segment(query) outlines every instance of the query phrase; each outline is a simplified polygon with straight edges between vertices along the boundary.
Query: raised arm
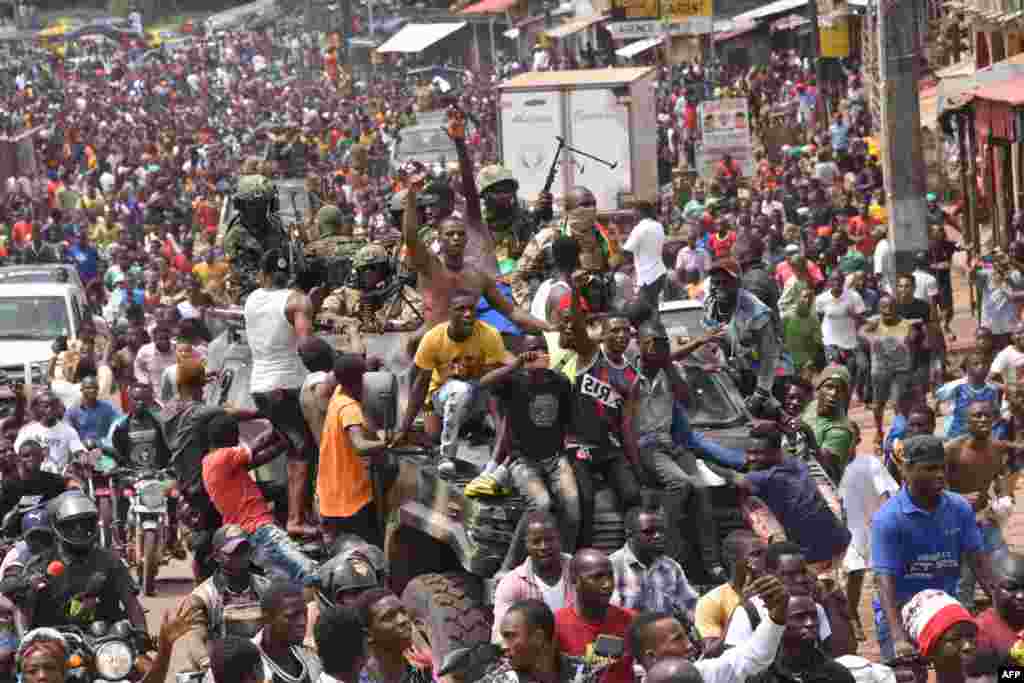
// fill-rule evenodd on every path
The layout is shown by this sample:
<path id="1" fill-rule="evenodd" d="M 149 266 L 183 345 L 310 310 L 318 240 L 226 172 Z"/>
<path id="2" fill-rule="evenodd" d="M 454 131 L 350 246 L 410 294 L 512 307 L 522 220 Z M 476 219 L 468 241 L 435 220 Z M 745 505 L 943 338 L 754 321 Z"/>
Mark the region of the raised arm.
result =
<path id="1" fill-rule="evenodd" d="M 405 198 L 403 210 L 403 243 L 408 251 L 414 269 L 429 277 L 434 266 L 435 257 L 419 237 L 419 220 L 416 205 L 418 190 L 417 184 L 413 184 L 408 190 Z"/>
<path id="2" fill-rule="evenodd" d="M 479 193 L 476 183 L 472 159 L 465 140 L 465 114 L 460 110 L 452 108 L 449 113 L 449 122 L 447 130 L 455 145 L 458 156 L 463 195 L 466 203 L 466 218 L 470 223 L 483 224 Z"/>

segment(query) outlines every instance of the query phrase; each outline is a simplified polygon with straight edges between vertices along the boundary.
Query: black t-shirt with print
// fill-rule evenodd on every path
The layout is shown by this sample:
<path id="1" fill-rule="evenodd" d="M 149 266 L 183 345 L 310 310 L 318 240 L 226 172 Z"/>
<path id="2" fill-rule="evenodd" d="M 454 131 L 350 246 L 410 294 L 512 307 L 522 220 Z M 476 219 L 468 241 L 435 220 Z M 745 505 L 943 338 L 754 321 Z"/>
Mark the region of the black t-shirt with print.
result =
<path id="1" fill-rule="evenodd" d="M 518 371 L 491 390 L 498 400 L 502 411 L 509 418 L 512 447 L 523 457 L 533 460 L 542 460 L 556 455 L 563 445 L 565 436 L 571 424 L 573 412 L 572 388 L 567 378 L 561 373 L 545 369 L 538 381 L 531 381 L 527 371 Z"/>

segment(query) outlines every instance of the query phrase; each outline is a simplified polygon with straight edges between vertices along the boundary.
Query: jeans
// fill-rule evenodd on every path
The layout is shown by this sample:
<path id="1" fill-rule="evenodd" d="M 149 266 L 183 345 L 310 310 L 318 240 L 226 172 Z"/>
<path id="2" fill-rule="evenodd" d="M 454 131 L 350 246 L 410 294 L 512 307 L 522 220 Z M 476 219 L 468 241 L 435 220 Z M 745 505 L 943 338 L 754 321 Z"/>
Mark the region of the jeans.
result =
<path id="1" fill-rule="evenodd" d="M 973 610 L 975 606 L 975 595 L 976 579 L 973 569 L 968 562 L 962 564 L 961 576 L 958 586 L 958 598 L 962 605 L 969 610 Z M 1007 545 L 999 525 L 991 521 L 979 522 L 979 528 L 983 538 L 982 552 L 990 553 L 1005 549 Z"/>
<path id="2" fill-rule="evenodd" d="M 655 280 L 645 285 L 640 286 L 638 293 L 638 298 L 643 301 L 647 302 L 651 306 L 653 310 L 657 311 L 660 294 L 666 280 L 666 274 L 663 274 Z"/>
<path id="3" fill-rule="evenodd" d="M 654 475 L 659 484 L 663 485 L 671 494 L 671 506 L 678 507 L 681 515 L 696 531 L 702 561 L 707 571 L 721 563 L 718 540 L 718 530 L 712 511 L 710 492 L 697 477 L 696 457 L 689 450 L 678 450 L 674 454 L 670 445 L 655 443 L 640 449 L 640 459 L 643 467 Z"/>
<path id="4" fill-rule="evenodd" d="M 880 600 L 876 595 L 872 601 L 872 606 L 877 637 L 880 649 L 880 658 L 883 663 L 894 658 L 895 654 L 891 631 L 885 612 L 881 606 Z"/>
<path id="5" fill-rule="evenodd" d="M 475 383 L 450 378 L 435 392 L 432 399 L 434 409 L 442 418 L 442 426 L 440 452 L 442 459 L 453 459 L 457 453 L 459 436 L 463 425 L 472 418 L 485 414 L 487 409 L 486 393 Z"/>
<path id="6" fill-rule="evenodd" d="M 736 469 L 742 469 L 746 462 L 745 452 L 724 447 L 696 432 L 691 428 L 685 408 L 680 402 L 673 402 L 673 418 L 671 430 L 672 442 L 677 446 L 702 453 L 721 466 Z"/>
<path id="7" fill-rule="evenodd" d="M 604 451 L 595 448 L 591 450 L 591 460 L 581 460 L 573 454 L 571 462 L 576 475 L 580 503 L 581 525 L 578 547 L 586 547 L 592 545 L 594 509 L 594 501 L 596 490 L 593 477 L 595 472 L 601 472 L 618 497 L 619 509 L 625 511 L 641 503 L 642 491 L 632 464 L 626 458 L 624 452 L 615 449 Z"/>
<path id="8" fill-rule="evenodd" d="M 541 460 L 525 459 L 520 452 L 509 468 L 510 475 L 517 490 L 527 499 L 528 511 L 541 510 L 558 515 L 563 552 L 572 554 L 575 550 L 581 521 L 579 490 L 574 470 L 567 457 L 558 455 Z M 525 541 L 529 515 L 525 514 L 520 519 L 505 563 L 511 568 L 521 563 L 526 555 Z"/>
<path id="9" fill-rule="evenodd" d="M 304 554 L 284 530 L 274 524 L 265 524 L 248 536 L 254 550 L 253 561 L 269 574 L 274 571 L 283 574 L 292 580 L 300 582 L 304 585 L 315 585 L 318 581 L 317 564 Z"/>

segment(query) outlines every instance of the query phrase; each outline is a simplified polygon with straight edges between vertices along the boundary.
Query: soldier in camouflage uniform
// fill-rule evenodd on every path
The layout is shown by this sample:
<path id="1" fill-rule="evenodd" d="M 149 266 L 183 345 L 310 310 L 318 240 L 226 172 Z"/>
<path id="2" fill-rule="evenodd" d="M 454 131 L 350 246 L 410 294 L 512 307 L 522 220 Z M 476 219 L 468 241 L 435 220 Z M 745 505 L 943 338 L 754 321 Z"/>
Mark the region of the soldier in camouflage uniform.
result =
<path id="1" fill-rule="evenodd" d="M 253 291 L 259 287 L 260 264 L 263 254 L 272 249 L 279 249 L 285 254 L 290 253 L 288 234 L 276 212 L 276 188 L 266 177 L 261 175 L 245 175 L 239 179 L 237 191 L 233 199 L 238 213 L 232 220 L 225 234 L 223 246 L 231 268 L 232 290 L 237 292 L 239 304 Z"/>
<path id="2" fill-rule="evenodd" d="M 361 335 L 414 331 L 423 324 L 422 299 L 416 290 L 403 283 L 395 274 L 392 261 L 385 247 L 368 243 L 353 256 L 354 286 L 339 287 L 324 300 L 316 321 L 330 328 L 343 338 L 335 346 L 356 350 L 365 349 Z"/>
<path id="3" fill-rule="evenodd" d="M 354 238 L 346 228 L 344 215 L 340 208 L 334 205 L 328 204 L 320 208 L 315 219 L 315 230 L 317 238 L 307 244 L 304 251 L 308 258 L 337 259 L 351 257 L 365 244 L 365 240 Z"/>

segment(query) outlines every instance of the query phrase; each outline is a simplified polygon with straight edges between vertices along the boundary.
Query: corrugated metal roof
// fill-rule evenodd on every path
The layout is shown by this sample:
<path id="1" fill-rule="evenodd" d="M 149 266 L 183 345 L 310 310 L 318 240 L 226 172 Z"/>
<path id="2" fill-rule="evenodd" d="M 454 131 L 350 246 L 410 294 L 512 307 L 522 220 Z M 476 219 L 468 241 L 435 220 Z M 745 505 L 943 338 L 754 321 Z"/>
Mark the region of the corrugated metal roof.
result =
<path id="1" fill-rule="evenodd" d="M 1019 106 L 1024 105 L 1024 78 L 1013 78 L 1013 79 L 1001 82 L 981 86 L 974 91 L 974 98 L 978 99 L 1002 102 L 1015 106 Z"/>
<path id="2" fill-rule="evenodd" d="M 546 87 L 557 87 L 583 84 L 608 85 L 620 83 L 630 83 L 646 76 L 653 71 L 654 67 L 634 67 L 626 68 L 593 69 L 540 72 L 530 72 L 516 76 L 498 86 L 503 89 Z"/>
<path id="3" fill-rule="evenodd" d="M 467 7 L 459 12 L 461 14 L 473 14 L 502 13 L 517 3 L 519 0 L 483 0 Z"/>
<path id="4" fill-rule="evenodd" d="M 753 10 L 743 13 L 732 18 L 733 20 L 738 22 L 756 20 L 777 14 L 801 8 L 807 4 L 808 0 L 778 0 Z"/>

